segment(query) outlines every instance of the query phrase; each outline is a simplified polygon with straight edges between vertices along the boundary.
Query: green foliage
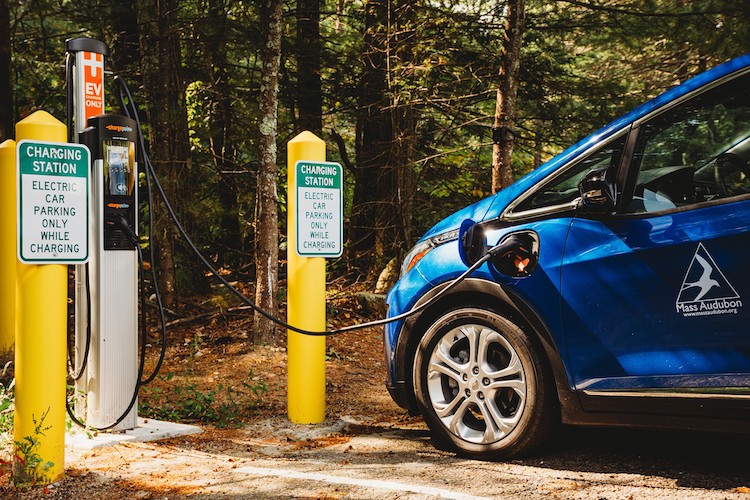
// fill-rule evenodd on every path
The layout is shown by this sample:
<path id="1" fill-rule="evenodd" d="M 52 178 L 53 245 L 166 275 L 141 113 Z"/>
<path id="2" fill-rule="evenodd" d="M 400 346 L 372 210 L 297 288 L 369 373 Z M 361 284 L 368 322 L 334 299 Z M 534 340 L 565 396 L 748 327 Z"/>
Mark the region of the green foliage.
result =
<path id="1" fill-rule="evenodd" d="M 6 376 L 9 367 L 13 361 L 8 361 L 4 367 L 0 379 L 0 478 L 12 473 L 12 460 L 11 460 L 14 418 L 14 391 L 15 379 Z"/>
<path id="2" fill-rule="evenodd" d="M 0 379 L 0 435 L 6 435 L 13 429 L 14 409 L 14 390 L 15 381 L 14 379 L 7 383 Z"/>
<path id="3" fill-rule="evenodd" d="M 0 477 L 12 474 L 15 485 L 19 487 L 33 486 L 38 482 L 46 478 L 46 474 L 55 464 L 44 460 L 39 454 L 40 438 L 45 437 L 45 433 L 51 427 L 43 425 L 51 408 L 43 412 L 38 421 L 32 414 L 34 429 L 32 434 L 24 437 L 19 441 L 13 441 L 14 418 L 15 402 L 14 393 L 15 379 L 8 380 L 6 375 L 11 362 L 7 362 L 0 376 Z"/>
<path id="4" fill-rule="evenodd" d="M 579 139 L 643 101 L 713 65 L 742 54 L 750 44 L 750 4 L 733 0 L 690 2 L 671 0 L 607 0 L 594 2 L 527 0 L 513 168 L 517 178 Z M 379 106 L 396 120 L 408 111 L 415 119 L 414 138 L 406 148 L 408 173 L 414 177 L 412 190 L 399 196 L 411 201 L 411 239 L 419 235 L 444 216 L 489 194 L 492 146 L 490 128 L 494 112 L 504 26 L 504 3 L 493 0 L 425 0 L 417 2 L 392 2 L 393 23 L 378 27 L 386 63 L 386 89 Z M 188 117 L 190 158 L 186 166 L 164 182 L 179 182 L 178 199 L 172 200 L 187 229 L 204 252 L 228 268 L 252 267 L 258 144 L 258 114 L 262 44 L 257 3 L 178 0 L 178 23 L 170 33 L 182 46 L 182 76 Z M 126 11 L 133 17 L 132 6 L 106 0 L 61 1 L 10 2 L 15 116 L 20 118 L 34 109 L 46 109 L 62 120 L 66 111 L 63 66 L 65 38 L 83 36 L 103 39 L 113 51 L 107 65 L 126 77 L 142 112 L 149 108 L 141 78 L 144 69 L 136 18 L 129 23 Z M 343 161 L 344 155 L 329 137 L 334 129 L 343 139 L 354 169 L 362 152 L 360 96 L 365 68 L 365 0 L 328 2 L 321 3 L 323 130 L 330 161 Z M 296 134 L 298 82 L 294 48 L 297 39 L 293 1 L 285 4 L 279 88 L 278 175 L 281 242 L 285 231 L 285 143 Z M 204 279 L 187 250 L 178 247 L 177 272 L 183 291 L 200 290 L 194 283 Z M 345 189 L 345 218 L 353 212 L 353 176 L 347 171 Z M 228 238 L 228 221 L 238 221 L 239 237 Z M 111 110 L 117 111 L 111 84 L 106 93 Z M 216 139 L 231 145 L 216 156 Z M 336 273 L 345 274 L 350 262 L 332 267 Z M 221 110 L 227 110 L 229 123 L 222 122 Z"/>
<path id="5" fill-rule="evenodd" d="M 255 380 L 250 370 L 246 380 L 242 382 L 242 388 L 238 389 L 218 384 L 215 389 L 201 390 L 196 382 L 187 378 L 173 385 L 167 390 L 147 386 L 143 389 L 139 407 L 139 413 L 148 417 L 175 421 L 212 423 L 220 428 L 241 426 L 243 416 L 250 414 L 262 403 L 262 397 L 267 391 L 267 386 L 264 382 Z M 169 382 L 174 379 L 174 373 L 170 372 L 166 377 L 159 377 L 162 381 Z"/>
<path id="6" fill-rule="evenodd" d="M 20 441 L 15 441 L 14 473 L 13 471 L 14 481 L 17 486 L 33 486 L 39 481 L 44 480 L 48 471 L 55 465 L 53 462 L 45 461 L 39 454 L 39 448 L 41 444 L 40 438 L 45 436 L 45 432 L 51 428 L 50 426 L 44 426 L 44 422 L 50 410 L 49 407 L 41 416 L 38 421 L 32 414 L 32 421 L 34 425 L 34 431 L 32 435 L 26 436 Z"/>

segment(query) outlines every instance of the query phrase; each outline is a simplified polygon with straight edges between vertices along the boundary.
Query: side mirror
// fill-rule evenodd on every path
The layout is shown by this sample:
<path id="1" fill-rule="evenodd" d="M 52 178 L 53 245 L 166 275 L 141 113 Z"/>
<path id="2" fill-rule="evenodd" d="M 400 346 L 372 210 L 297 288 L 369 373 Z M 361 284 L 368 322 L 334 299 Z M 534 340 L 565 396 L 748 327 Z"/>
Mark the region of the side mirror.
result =
<path id="1" fill-rule="evenodd" d="M 488 248 L 483 226 L 475 222 L 471 219 L 465 219 L 462 223 L 459 229 L 459 233 L 458 237 L 459 243 L 459 254 L 462 261 L 467 267 L 471 267 L 487 252 Z"/>
<path id="2" fill-rule="evenodd" d="M 579 183 L 578 187 L 581 197 L 581 205 L 588 210 L 596 212 L 613 212 L 616 208 L 616 190 L 614 185 L 607 177 L 607 169 L 598 169 L 587 173 Z"/>
<path id="3" fill-rule="evenodd" d="M 505 235 L 496 246 L 488 251 L 494 255 L 490 260 L 490 269 L 503 275 L 516 278 L 523 278 L 531 275 L 538 265 L 540 244 L 538 234 L 530 230 L 522 230 Z"/>

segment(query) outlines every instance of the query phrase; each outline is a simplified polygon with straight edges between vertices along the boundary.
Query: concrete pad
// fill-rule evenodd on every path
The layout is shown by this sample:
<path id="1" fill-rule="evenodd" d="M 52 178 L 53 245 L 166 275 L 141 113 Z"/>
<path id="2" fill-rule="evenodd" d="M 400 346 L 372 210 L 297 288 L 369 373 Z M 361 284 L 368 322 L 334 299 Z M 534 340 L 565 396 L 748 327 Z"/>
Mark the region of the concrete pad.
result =
<path id="1" fill-rule="evenodd" d="M 137 427 L 131 430 L 110 433 L 93 431 L 77 427 L 70 430 L 66 435 L 66 447 L 78 451 L 86 451 L 113 446 L 125 442 L 142 442 L 155 441 L 180 436 L 203 433 L 202 429 L 196 426 L 150 419 L 138 418 Z"/>

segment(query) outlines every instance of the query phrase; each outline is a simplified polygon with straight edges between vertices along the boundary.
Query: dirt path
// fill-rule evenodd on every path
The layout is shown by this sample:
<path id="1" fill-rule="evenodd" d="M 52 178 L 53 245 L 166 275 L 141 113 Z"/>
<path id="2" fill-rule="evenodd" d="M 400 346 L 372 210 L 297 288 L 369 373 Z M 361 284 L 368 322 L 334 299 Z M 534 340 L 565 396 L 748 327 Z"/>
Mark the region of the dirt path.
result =
<path id="1" fill-rule="evenodd" d="M 230 416 L 235 429 L 200 423 L 202 434 L 149 443 L 123 444 L 90 452 L 68 450 L 65 479 L 53 486 L 22 491 L 0 486 L 1 498 L 111 499 L 116 498 L 155 499 L 184 497 L 199 498 L 343 498 L 366 499 L 480 498 L 649 499 L 750 499 L 750 474 L 745 464 L 749 440 L 710 436 L 680 436 L 624 431 L 568 430 L 559 445 L 532 459 L 503 462 L 469 461 L 434 447 L 421 420 L 408 416 L 391 401 L 383 385 L 382 345 L 379 331 L 354 332 L 328 340 L 326 423 L 309 426 L 291 424 L 286 417 L 286 353 L 282 347 L 257 347 L 248 350 L 237 338 L 241 333 L 241 323 L 221 323 L 185 328 L 173 337 L 161 378 L 140 399 L 153 408 L 179 407 L 175 388 L 192 387 L 192 395 L 215 392 L 216 401 L 227 398 L 226 387 L 241 411 Z M 267 387 L 256 410 L 241 410 L 256 401 L 243 382 L 264 383 Z"/>
<path id="2" fill-rule="evenodd" d="M 43 497 L 48 498 L 168 498 L 183 497 L 206 498 L 304 498 L 419 499 L 436 498 L 473 499 L 559 498 L 570 499 L 749 499 L 747 467 L 729 458 L 739 450 L 729 440 L 720 443 L 695 440 L 693 447 L 680 446 L 678 439 L 649 435 L 639 446 L 637 434 L 611 431 L 573 431 L 564 445 L 532 460 L 502 462 L 485 462 L 466 460 L 433 447 L 422 424 L 418 421 L 368 423 L 350 416 L 313 426 L 291 425 L 284 417 L 278 417 L 251 424 L 240 431 L 208 431 L 202 435 L 151 443 L 126 444 L 82 455 L 71 462 L 67 479 Z M 686 448 L 695 449 L 696 455 L 690 457 L 685 454 Z M 40 497 L 38 490 L 25 497 Z"/>

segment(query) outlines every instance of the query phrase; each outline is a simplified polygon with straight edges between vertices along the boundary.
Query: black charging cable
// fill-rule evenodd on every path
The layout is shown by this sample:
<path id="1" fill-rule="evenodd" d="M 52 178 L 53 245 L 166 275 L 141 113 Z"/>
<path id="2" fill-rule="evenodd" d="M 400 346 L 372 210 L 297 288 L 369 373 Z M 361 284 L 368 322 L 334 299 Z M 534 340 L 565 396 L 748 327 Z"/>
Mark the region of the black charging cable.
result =
<path id="1" fill-rule="evenodd" d="M 155 271 L 152 264 L 154 293 L 156 297 L 161 327 L 161 348 L 157 363 L 152 373 L 147 378 L 143 380 L 146 348 L 148 343 L 147 336 L 147 323 L 145 311 L 145 307 L 141 307 L 141 354 L 136 385 L 130 402 L 127 408 L 113 424 L 103 427 L 90 429 L 101 431 L 111 429 L 117 425 L 125 418 L 135 405 L 140 387 L 149 383 L 155 379 L 161 367 L 165 357 L 167 340 L 165 315 Z M 79 381 L 86 372 L 88 364 L 91 342 L 91 303 L 89 263 L 79 268 L 85 273 L 86 305 L 86 312 L 87 320 L 86 324 L 85 347 L 80 366 L 76 367 L 70 341 L 67 342 L 68 365 L 68 375 L 74 382 Z M 68 142 L 74 142 L 75 134 L 73 119 L 73 97 L 74 91 L 72 83 L 75 64 L 75 57 L 68 51 L 65 62 L 66 80 L 67 114 L 67 136 Z M 144 259 L 140 246 L 140 239 L 130 227 L 123 216 L 106 222 L 119 224 L 137 249 L 140 264 L 139 271 L 139 276 L 142 304 L 146 299 L 145 282 L 143 278 Z M 66 397 L 66 409 L 72 421 L 81 426 L 86 426 L 74 416 L 69 402 Z M 149 207 L 149 228 L 153 229 L 153 222 L 152 211 Z M 149 180 L 147 175 L 149 206 L 152 200 Z M 153 250 L 153 245 L 150 245 L 152 263 L 155 261 Z"/>
<path id="2" fill-rule="evenodd" d="M 163 308 L 156 278 L 154 273 L 153 281 L 160 318 L 162 337 L 159 359 L 152 373 L 147 378 L 143 379 L 147 341 L 147 321 L 144 307 L 141 307 L 141 352 L 137 379 L 132 398 L 126 409 L 112 424 L 102 427 L 88 427 L 93 430 L 100 431 L 112 429 L 125 419 L 136 403 L 140 387 L 149 383 L 155 379 L 164 360 L 166 349 L 166 325 Z M 88 363 L 91 344 L 91 303 L 89 263 L 80 267 L 85 274 L 86 306 L 87 319 L 86 328 L 85 346 L 80 367 L 75 367 L 74 356 L 71 350 L 70 342 L 67 342 L 69 375 L 73 381 L 78 381 L 85 374 Z M 141 302 L 144 303 L 146 299 L 145 281 L 143 277 L 144 260 L 140 245 L 140 239 L 130 227 L 122 215 L 106 222 L 111 224 L 118 223 L 137 249 L 140 264 L 139 271 Z M 73 142 L 74 134 L 72 118 L 73 87 L 71 83 L 74 67 L 74 59 L 69 52 L 66 57 L 67 115 L 68 142 Z M 74 414 L 69 402 L 66 397 L 66 411 L 73 422 L 82 427 L 87 427 Z M 151 193 L 149 188 L 149 201 Z M 152 261 L 154 260 L 152 251 Z"/>
<path id="3" fill-rule="evenodd" d="M 78 381 L 84 374 L 87 366 L 91 343 L 90 316 L 90 306 L 91 302 L 89 280 L 89 272 L 88 263 L 81 266 L 85 273 L 86 307 L 87 320 L 86 327 L 86 333 L 84 351 L 80 367 L 75 368 L 74 358 L 69 339 L 66 343 L 68 358 L 68 374 L 74 381 Z"/>
<path id="4" fill-rule="evenodd" d="M 121 77 L 115 75 L 114 80 L 118 86 L 120 102 L 128 117 L 136 121 L 140 148 L 143 154 L 144 163 L 147 173 L 146 177 L 152 177 L 155 186 L 176 227 L 193 252 L 210 272 L 231 292 L 254 311 L 280 326 L 286 329 L 308 336 L 331 336 L 351 331 L 379 326 L 401 320 L 420 312 L 432 304 L 464 280 L 489 259 L 495 257 L 501 244 L 492 248 L 480 259 L 446 287 L 426 302 L 411 310 L 392 317 L 325 331 L 315 331 L 303 329 L 292 325 L 276 317 L 259 307 L 239 291 L 225 278 L 216 269 L 200 251 L 186 232 L 169 201 L 157 177 L 145 147 L 145 141 L 142 134 L 138 109 L 126 84 Z"/>
<path id="5" fill-rule="evenodd" d="M 399 321 L 422 311 L 438 300 L 463 281 L 486 262 L 505 252 L 507 248 L 502 243 L 490 249 L 475 263 L 429 300 L 413 309 L 393 317 L 383 319 L 326 331 L 312 331 L 296 327 L 272 315 L 256 305 L 224 278 L 200 251 L 186 232 L 169 201 L 158 179 L 146 150 L 137 107 L 126 84 L 119 76 L 114 76 L 120 90 L 119 98 L 126 115 L 135 120 L 137 125 L 137 134 L 144 167 L 146 172 L 149 214 L 149 234 L 153 234 L 153 200 L 151 180 L 155 186 L 178 230 L 194 253 L 220 282 L 251 309 L 280 326 L 304 335 L 313 336 L 330 336 L 360 329 L 369 328 Z M 151 375 L 146 379 L 142 380 L 145 364 L 145 354 L 147 343 L 147 326 L 145 307 L 141 307 L 141 353 L 136 384 L 132 397 L 125 411 L 110 425 L 103 427 L 88 427 L 93 430 L 102 431 L 112 429 L 125 419 L 135 405 L 140 387 L 152 381 L 158 373 L 164 359 L 166 348 L 166 324 L 161 296 L 158 287 L 153 244 L 150 244 L 151 270 L 153 277 L 153 284 L 158 304 L 162 334 L 162 342 L 159 360 Z M 140 243 L 140 238 L 132 229 L 125 218 L 119 214 L 107 220 L 108 223 L 118 223 L 134 244 L 139 258 L 139 277 L 142 301 L 145 300 L 145 281 L 143 277 L 144 261 Z M 84 370 L 90 343 L 90 330 L 87 329 L 87 343 L 83 364 L 76 375 L 75 380 L 79 379 Z M 73 422 L 82 427 L 86 427 L 74 414 L 66 398 L 66 408 L 69 416 Z M 90 311 L 90 298 L 87 285 L 87 296 Z M 88 268 L 86 274 L 88 282 Z"/>
<path id="6" fill-rule="evenodd" d="M 68 142 L 72 144 L 74 135 L 73 128 L 73 95 L 74 91 L 72 83 L 73 73 L 73 69 L 75 65 L 75 58 L 71 52 L 66 52 L 66 62 L 65 66 L 66 70 L 66 93 L 67 101 L 66 108 L 67 114 L 66 121 Z"/>
<path id="7" fill-rule="evenodd" d="M 141 307 L 140 319 L 141 321 L 141 351 L 136 382 L 132 397 L 128 405 L 121 415 L 112 424 L 102 427 L 91 427 L 80 421 L 74 414 L 69 402 L 66 397 L 66 409 L 69 416 L 73 422 L 82 427 L 98 431 L 104 431 L 114 428 L 126 418 L 136 403 L 138 394 L 141 387 L 151 381 L 155 377 L 158 372 L 158 366 L 150 377 L 144 381 L 142 377 L 145 367 L 145 362 L 147 343 L 147 321 L 145 312 L 145 308 Z M 106 217 L 106 223 L 111 224 L 118 224 L 122 230 L 133 243 L 137 251 L 139 259 L 139 277 L 141 297 L 145 297 L 145 281 L 142 276 L 144 264 L 143 254 L 140 245 L 140 237 L 133 231 L 125 217 L 119 214 Z M 86 356 L 88 356 L 88 344 L 87 351 Z"/>
<path id="8" fill-rule="evenodd" d="M 139 143 L 137 148 L 138 164 L 143 167 L 146 184 L 148 216 L 149 241 L 154 234 L 153 197 L 153 191 L 149 171 L 146 167 L 146 163 L 151 164 L 146 151 L 145 141 L 142 134 L 138 112 L 133 99 L 125 83 L 119 75 L 114 75 L 114 81 L 118 90 L 118 99 L 125 115 L 135 120 L 137 124 L 137 139 Z M 142 381 L 142 385 L 146 385 L 155 379 L 163 363 L 165 357 L 167 344 L 166 321 L 163 302 L 158 283 L 158 276 L 157 261 L 153 241 L 150 241 L 149 245 L 150 271 L 159 319 L 161 336 L 161 343 L 159 357 L 155 367 L 149 377 Z M 142 306 L 146 304 L 146 298 L 142 295 Z M 146 335 L 145 327 L 142 335 Z"/>
<path id="9" fill-rule="evenodd" d="M 85 281 L 87 312 L 86 337 L 84 352 L 80 367 L 75 368 L 74 357 L 71 348 L 70 341 L 67 342 L 68 364 L 68 369 L 69 375 L 74 381 L 78 381 L 84 375 L 87 365 L 91 342 L 90 319 L 90 294 L 88 262 L 79 268 L 85 270 Z M 67 138 L 69 143 L 73 142 L 74 133 L 73 114 L 73 88 L 72 81 L 75 64 L 75 57 L 67 51 L 65 64 L 66 72 L 67 119 Z"/>

